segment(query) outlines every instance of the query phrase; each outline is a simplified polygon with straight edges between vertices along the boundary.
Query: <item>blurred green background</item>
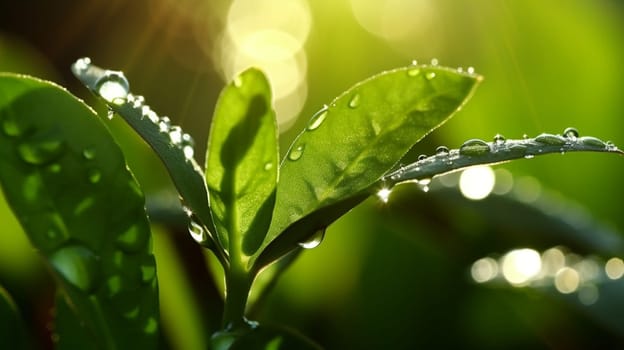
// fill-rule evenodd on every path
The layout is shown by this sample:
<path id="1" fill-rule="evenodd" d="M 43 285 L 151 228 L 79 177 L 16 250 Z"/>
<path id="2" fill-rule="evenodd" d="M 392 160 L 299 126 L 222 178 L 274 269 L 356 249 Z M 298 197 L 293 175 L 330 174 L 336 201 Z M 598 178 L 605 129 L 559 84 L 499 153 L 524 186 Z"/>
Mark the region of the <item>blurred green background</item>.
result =
<path id="1" fill-rule="evenodd" d="M 53 80 L 105 113 L 103 109 L 70 73 L 69 67 L 78 57 L 89 56 L 96 65 L 125 71 L 134 93 L 144 95 L 148 104 L 161 115 L 167 115 L 195 138 L 201 163 L 213 108 L 223 83 L 249 64 L 263 67 L 273 84 L 280 126 L 282 154 L 313 113 L 356 82 L 386 69 L 438 59 L 440 65 L 473 69 L 486 78 L 473 98 L 452 120 L 419 143 L 408 157 L 432 153 L 438 144 L 456 148 L 468 138 L 490 139 L 498 132 L 512 139 L 544 132 L 561 133 L 565 127 L 574 126 L 582 133 L 623 145 L 624 3 L 615 0 L 489 1 L 420 0 L 252 1 L 153 0 L 149 1 L 35 1 L 0 1 L 0 71 L 19 72 Z M 427 194 L 409 185 L 397 188 L 386 205 L 373 197 L 330 227 L 322 245 L 305 253 L 282 277 L 261 308 L 253 309 L 253 318 L 294 327 L 328 348 L 411 348 L 420 347 L 581 349 L 591 347 L 613 348 L 624 346 L 624 281 L 605 276 L 604 262 L 623 255 L 622 179 L 624 174 L 623 158 L 601 154 L 549 155 L 497 166 L 497 183 L 506 182 L 508 188 L 477 202 L 462 197 L 452 176 L 442 184 L 435 181 Z M 203 347 L 218 318 L 218 292 L 205 267 L 210 265 L 180 225 L 152 207 L 161 294 L 164 347 L 185 348 Z M 41 346 L 49 346 L 50 310 L 53 299 L 52 282 L 5 203 L 0 199 L 0 283 L 12 294 Z M 530 248 L 541 253 L 555 246 L 566 255 L 566 266 L 576 266 L 577 287 L 565 290 L 554 284 L 555 276 L 533 276 L 531 280 L 511 286 L 500 272 L 487 283 L 476 283 L 473 262 L 487 256 L 497 259 L 516 248 Z M 162 167 L 140 140 L 117 118 L 109 124 L 150 202 L 166 206 L 174 191 Z M 588 260 L 597 272 L 586 274 L 581 267 Z M 549 263 L 542 254 L 542 270 Z"/>

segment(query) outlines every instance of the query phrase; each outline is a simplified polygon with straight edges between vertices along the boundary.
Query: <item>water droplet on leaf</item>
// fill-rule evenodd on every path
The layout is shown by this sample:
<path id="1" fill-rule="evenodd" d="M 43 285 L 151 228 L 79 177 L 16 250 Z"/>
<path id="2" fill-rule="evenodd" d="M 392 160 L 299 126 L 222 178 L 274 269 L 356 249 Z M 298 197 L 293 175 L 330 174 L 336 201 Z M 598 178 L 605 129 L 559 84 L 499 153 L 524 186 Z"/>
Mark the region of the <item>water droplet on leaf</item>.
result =
<path id="1" fill-rule="evenodd" d="M 110 298 L 111 297 L 117 294 L 121 291 L 122 285 L 122 281 L 120 276 L 119 275 L 115 275 L 110 277 L 106 280 L 106 288 L 107 294 Z"/>
<path id="2" fill-rule="evenodd" d="M 490 150 L 488 143 L 480 139 L 470 139 L 465 142 L 460 146 L 459 151 L 460 155 L 477 156 L 482 155 L 488 153 Z"/>
<path id="3" fill-rule="evenodd" d="M 125 100 L 129 92 L 129 83 L 128 81 L 122 72 L 112 71 L 108 70 L 110 71 L 106 71 L 104 75 L 96 81 L 95 85 L 97 93 L 108 102 L 112 103 L 115 99 L 120 98 Z"/>
<path id="4" fill-rule="evenodd" d="M 308 124 L 307 130 L 311 131 L 316 129 L 323 123 L 327 116 L 328 112 L 328 107 L 326 104 L 322 109 L 313 115 Z"/>
<path id="5" fill-rule="evenodd" d="M 436 73 L 434 72 L 427 72 L 425 75 L 425 76 L 427 80 L 431 80 L 435 78 L 436 77 Z"/>
<path id="6" fill-rule="evenodd" d="M 422 154 L 418 156 L 417 160 L 420 161 L 421 161 L 427 158 L 427 155 L 426 154 Z"/>
<path id="7" fill-rule="evenodd" d="M 533 154 L 527 154 L 523 157 L 526 159 L 531 159 L 535 157 L 535 155 Z"/>
<path id="8" fill-rule="evenodd" d="M 9 137 L 16 137 L 21 136 L 22 132 L 14 118 L 7 115 L 2 121 L 2 130 L 5 135 Z"/>
<path id="9" fill-rule="evenodd" d="M 129 227 L 116 238 L 115 243 L 118 247 L 127 253 L 135 253 L 139 251 L 144 248 L 147 240 L 147 236 L 146 233 L 139 224 L 134 224 Z"/>
<path id="10" fill-rule="evenodd" d="M 449 151 L 448 147 L 444 146 L 438 146 L 436 149 L 436 155 L 441 156 L 448 155 Z"/>
<path id="11" fill-rule="evenodd" d="M 90 183 L 94 184 L 98 183 L 101 179 L 102 174 L 101 173 L 101 172 L 96 169 L 93 169 L 89 171 L 88 175 L 88 179 Z"/>
<path id="12" fill-rule="evenodd" d="M 439 62 L 437 58 L 432 58 L 431 63 L 432 66 L 437 66 Z"/>
<path id="13" fill-rule="evenodd" d="M 574 140 L 579 137 L 579 133 L 577 129 L 573 127 L 567 127 L 563 132 L 563 136 L 570 139 Z"/>
<path id="14" fill-rule="evenodd" d="M 475 72 L 475 71 L 474 67 L 471 66 L 467 68 L 467 73 L 470 74 L 474 74 Z"/>
<path id="15" fill-rule="evenodd" d="M 564 145 L 566 142 L 566 140 L 560 136 L 546 133 L 543 133 L 535 137 L 535 141 L 541 143 L 549 145 Z"/>
<path id="16" fill-rule="evenodd" d="M 299 145 L 297 146 L 292 148 L 289 153 L 288 155 L 288 159 L 292 161 L 296 161 L 301 158 L 302 155 L 305 147 L 303 146 L 305 145 Z"/>
<path id="17" fill-rule="evenodd" d="M 360 96 L 357 92 L 356 94 L 354 94 L 348 104 L 349 107 L 353 109 L 358 107 L 360 103 Z"/>
<path id="18" fill-rule="evenodd" d="M 92 291 L 99 276 L 98 269 L 97 258 L 90 249 L 81 245 L 76 244 L 66 246 L 56 251 L 50 258 L 50 263 L 54 268 L 63 278 L 66 281 L 75 287 L 83 291 L 88 292 Z"/>
<path id="19" fill-rule="evenodd" d="M 168 133 L 170 130 L 171 126 L 171 122 L 169 118 L 165 116 L 161 118 L 160 119 L 158 123 L 159 129 L 160 132 L 164 133 Z"/>
<path id="20" fill-rule="evenodd" d="M 50 139 L 46 140 L 38 140 L 26 141 L 18 146 L 18 152 L 22 160 L 28 164 L 39 165 L 45 164 L 55 160 L 60 156 L 63 151 L 63 143 L 61 140 Z"/>
<path id="21" fill-rule="evenodd" d="M 96 153 L 94 149 L 92 148 L 87 148 L 83 150 L 82 154 L 84 159 L 89 160 L 93 160 L 95 157 Z"/>
<path id="22" fill-rule="evenodd" d="M 419 75 L 421 71 L 420 68 L 412 68 L 407 70 L 407 75 L 411 77 L 414 77 Z"/>
<path id="23" fill-rule="evenodd" d="M 318 230 L 307 240 L 303 242 L 300 242 L 299 245 L 300 246 L 305 249 L 312 249 L 318 247 L 322 242 L 324 238 L 326 229 L 324 228 L 319 230 Z"/>
<path id="24" fill-rule="evenodd" d="M 88 69 L 91 65 L 91 59 L 88 57 L 83 57 L 74 62 L 72 66 L 72 70 L 76 73 L 81 73 Z"/>
<path id="25" fill-rule="evenodd" d="M 383 203 L 387 203 L 389 199 L 389 197 L 392 191 L 392 189 L 384 187 L 377 192 L 377 195 L 379 198 Z"/>
<path id="26" fill-rule="evenodd" d="M 503 135 L 499 134 L 496 134 L 494 137 L 493 142 L 494 140 L 495 145 L 499 146 L 503 145 L 506 141 L 506 139 Z"/>
<path id="27" fill-rule="evenodd" d="M 182 131 L 180 127 L 178 126 L 173 126 L 170 128 L 169 135 L 170 141 L 175 145 L 180 145 L 182 141 Z"/>
<path id="28" fill-rule="evenodd" d="M 603 141 L 597 138 L 590 136 L 586 136 L 578 138 L 578 142 L 584 145 L 593 147 L 604 148 L 606 147 L 606 143 Z"/>
<path id="29" fill-rule="evenodd" d="M 152 281 L 156 275 L 156 267 L 155 263 L 154 258 L 153 256 L 149 256 L 147 261 L 143 264 L 142 264 L 140 268 L 141 270 L 141 279 L 143 283 L 148 283 Z"/>
<path id="30" fill-rule="evenodd" d="M 264 169 L 266 171 L 271 170 L 273 167 L 273 163 L 271 162 L 267 162 L 266 164 L 265 162 Z"/>
<path id="31" fill-rule="evenodd" d="M 151 317 L 147 320 L 147 321 L 143 329 L 145 333 L 150 334 L 152 334 L 156 332 L 158 328 L 158 324 L 155 318 Z"/>

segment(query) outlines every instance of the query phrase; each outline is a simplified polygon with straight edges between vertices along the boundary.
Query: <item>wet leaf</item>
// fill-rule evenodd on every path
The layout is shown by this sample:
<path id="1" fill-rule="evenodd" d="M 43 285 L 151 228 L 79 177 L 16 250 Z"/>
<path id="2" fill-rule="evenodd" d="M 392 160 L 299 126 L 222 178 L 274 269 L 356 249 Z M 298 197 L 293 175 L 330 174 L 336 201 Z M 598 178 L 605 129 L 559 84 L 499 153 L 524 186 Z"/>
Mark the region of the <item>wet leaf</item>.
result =
<path id="1" fill-rule="evenodd" d="M 159 312 L 155 261 L 151 252 L 149 225 L 145 213 L 143 196 L 134 178 L 127 168 L 121 151 L 97 115 L 80 101 L 61 88 L 51 83 L 24 76 L 1 74 L 0 79 L 0 182 L 7 201 L 33 244 L 45 259 L 72 306 L 72 310 L 85 325 L 93 339 L 104 348 L 155 348 L 157 343 Z"/>
<path id="2" fill-rule="evenodd" d="M 220 237 L 223 242 L 229 241 L 229 251 L 251 255 L 256 251 L 268 229 L 275 199 L 275 190 L 277 181 L 278 161 L 277 126 L 272 104 L 270 87 L 263 73 L 256 69 L 249 69 L 239 76 L 223 90 L 219 98 L 213 118 L 206 159 L 206 175 L 215 223 Z"/>
<path id="3" fill-rule="evenodd" d="M 322 215 L 315 215 L 317 211 L 335 204 L 347 202 L 377 181 L 396 164 L 413 145 L 448 119 L 466 101 L 480 80 L 479 76 L 460 73 L 452 69 L 424 66 L 411 66 L 382 73 L 356 85 L 334 100 L 329 106 L 312 117 L 307 128 L 294 141 L 281 165 L 276 204 L 270 231 L 264 242 L 264 246 L 271 244 L 266 254 L 277 257 L 292 249 L 292 243 L 304 241 L 316 231 L 328 224 Z M 330 213 L 336 218 L 350 210 L 350 206 L 340 206 Z M 306 222 L 306 227 L 297 230 L 288 228 L 296 222 Z"/>

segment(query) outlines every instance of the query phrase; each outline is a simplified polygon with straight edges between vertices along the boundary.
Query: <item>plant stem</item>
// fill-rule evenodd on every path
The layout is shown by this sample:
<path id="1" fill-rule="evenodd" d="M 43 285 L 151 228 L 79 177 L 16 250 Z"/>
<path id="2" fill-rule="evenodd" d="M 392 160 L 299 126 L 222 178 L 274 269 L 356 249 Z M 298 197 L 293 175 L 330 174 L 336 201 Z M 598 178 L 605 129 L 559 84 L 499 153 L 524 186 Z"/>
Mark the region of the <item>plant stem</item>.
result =
<path id="1" fill-rule="evenodd" d="M 232 262 L 230 269 L 226 274 L 226 296 L 223 317 L 222 329 L 234 330 L 249 326 L 245 318 L 245 311 L 250 288 L 254 276 L 244 269 L 241 264 Z"/>

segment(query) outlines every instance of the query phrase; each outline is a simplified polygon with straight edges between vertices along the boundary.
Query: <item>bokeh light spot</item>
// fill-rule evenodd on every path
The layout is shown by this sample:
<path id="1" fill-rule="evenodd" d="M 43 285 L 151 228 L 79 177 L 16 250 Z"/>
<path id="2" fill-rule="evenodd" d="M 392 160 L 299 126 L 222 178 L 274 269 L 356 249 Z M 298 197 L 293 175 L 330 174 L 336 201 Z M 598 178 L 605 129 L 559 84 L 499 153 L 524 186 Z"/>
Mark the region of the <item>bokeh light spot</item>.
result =
<path id="1" fill-rule="evenodd" d="M 605 265 L 605 271 L 608 277 L 609 278 L 614 280 L 617 279 L 621 278 L 624 274 L 624 262 L 622 259 L 614 257 L 614 258 L 609 259 Z"/>
<path id="2" fill-rule="evenodd" d="M 541 269 L 541 258 L 539 253 L 532 249 L 524 248 L 526 249 L 517 249 L 509 252 L 502 258 L 502 271 L 505 278 L 510 284 L 517 285 L 523 285 L 530 281 L 534 277 L 538 275 Z"/>
<path id="3" fill-rule="evenodd" d="M 468 199 L 479 200 L 486 198 L 491 193 L 495 183 L 495 176 L 493 170 L 488 166 L 478 166 L 469 168 L 463 171 L 460 177 L 459 184 L 461 193 Z"/>

